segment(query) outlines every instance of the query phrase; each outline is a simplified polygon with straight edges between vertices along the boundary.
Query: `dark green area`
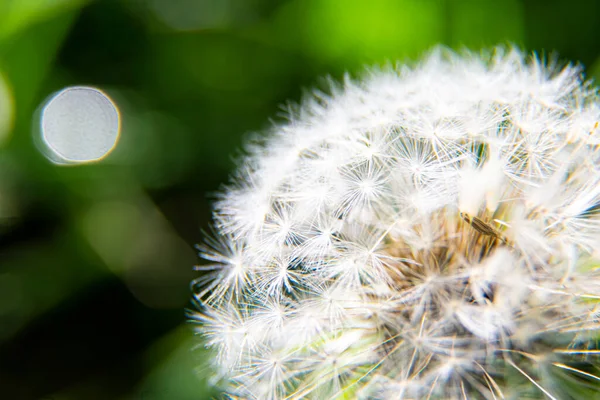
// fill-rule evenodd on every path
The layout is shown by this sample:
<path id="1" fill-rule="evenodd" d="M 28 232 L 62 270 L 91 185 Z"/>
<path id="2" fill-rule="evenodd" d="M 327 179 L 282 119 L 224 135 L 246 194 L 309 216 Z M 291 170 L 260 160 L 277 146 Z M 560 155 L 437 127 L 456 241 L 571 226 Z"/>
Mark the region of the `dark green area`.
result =
<path id="1" fill-rule="evenodd" d="M 491 0 L 99 0 L 0 0 L 0 76 L 9 92 L 0 88 L 0 165 L 0 399 L 209 399 L 204 367 L 206 352 L 191 349 L 197 345 L 185 320 L 193 264 L 198 262 L 192 246 L 201 240 L 200 230 L 208 228 L 211 198 L 230 173 L 245 135 L 267 129 L 280 116 L 282 103 L 299 101 L 304 93 L 322 84 L 325 75 L 339 80 L 346 71 L 358 76 L 365 65 L 415 58 L 436 44 L 477 49 L 509 43 L 543 54 L 557 53 L 560 59 L 580 62 L 600 79 L 599 2 L 588 0 L 559 1 Z M 72 85 L 90 85 L 108 93 L 121 110 L 122 135 L 115 151 L 98 163 L 61 167 L 51 163 L 35 145 L 39 129 L 40 107 L 52 93 Z"/>

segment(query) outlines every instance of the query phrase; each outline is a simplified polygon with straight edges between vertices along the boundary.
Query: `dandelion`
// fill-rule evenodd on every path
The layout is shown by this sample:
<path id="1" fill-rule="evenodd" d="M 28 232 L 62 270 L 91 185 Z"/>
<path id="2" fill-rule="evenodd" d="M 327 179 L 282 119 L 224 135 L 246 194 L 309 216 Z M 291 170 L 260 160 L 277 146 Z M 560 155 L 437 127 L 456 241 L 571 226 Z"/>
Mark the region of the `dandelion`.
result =
<path id="1" fill-rule="evenodd" d="M 347 79 L 328 93 L 318 93 L 290 113 L 287 122 L 275 127 L 267 138 L 252 140 L 231 184 L 224 188 L 215 208 L 215 237 L 199 248 L 203 257 L 212 263 L 198 268 L 206 272 L 194 284 L 199 310 L 192 316 L 200 323 L 198 331 L 215 353 L 214 362 L 218 380 L 233 399 L 445 399 L 590 398 L 600 383 L 600 253 L 600 102 L 596 91 L 582 79 L 580 68 L 546 63 L 534 57 L 527 60 L 519 50 L 499 48 L 481 55 L 437 49 L 413 67 L 371 69 L 360 82 Z"/>

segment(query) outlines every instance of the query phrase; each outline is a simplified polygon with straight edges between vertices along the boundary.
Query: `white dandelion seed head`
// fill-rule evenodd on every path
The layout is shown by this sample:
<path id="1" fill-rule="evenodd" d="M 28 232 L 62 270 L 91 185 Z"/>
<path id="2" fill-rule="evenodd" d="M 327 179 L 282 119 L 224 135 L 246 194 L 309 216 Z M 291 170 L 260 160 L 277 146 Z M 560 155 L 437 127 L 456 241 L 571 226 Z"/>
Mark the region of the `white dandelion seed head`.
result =
<path id="1" fill-rule="evenodd" d="M 208 346 L 215 350 L 214 365 L 231 397 L 253 399 L 339 398 L 400 399 L 429 399 L 570 398 L 552 376 L 566 376 L 584 386 L 599 380 L 597 339 L 600 335 L 600 255 L 600 152 L 600 102 L 596 91 L 582 79 L 579 67 L 549 65 L 534 57 L 528 60 L 519 50 L 499 48 L 487 54 L 455 53 L 439 47 L 413 67 L 372 69 L 359 81 L 347 78 L 328 93 L 315 93 L 265 138 L 249 144 L 236 174 L 216 204 L 214 237 L 198 248 L 209 264 L 197 267 L 204 273 L 194 283 L 200 308 L 195 317 Z"/>

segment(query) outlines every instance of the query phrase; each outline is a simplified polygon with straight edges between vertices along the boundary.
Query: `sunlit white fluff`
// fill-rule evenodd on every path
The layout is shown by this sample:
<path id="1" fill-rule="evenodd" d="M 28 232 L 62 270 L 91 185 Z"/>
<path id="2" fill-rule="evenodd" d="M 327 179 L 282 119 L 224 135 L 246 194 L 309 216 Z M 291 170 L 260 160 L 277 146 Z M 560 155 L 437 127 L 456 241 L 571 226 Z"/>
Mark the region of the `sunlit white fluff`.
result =
<path id="1" fill-rule="evenodd" d="M 584 392 L 600 382 L 596 341 L 600 335 L 600 195 L 599 138 L 600 104 L 596 91 L 581 79 L 579 67 L 548 65 L 533 56 L 528 62 L 519 50 L 502 48 L 480 55 L 437 49 L 413 67 L 372 69 L 357 81 L 347 78 L 327 94 L 319 92 L 289 113 L 288 121 L 274 128 L 268 137 L 250 142 L 239 169 L 216 203 L 214 237 L 199 249 L 209 264 L 198 268 L 204 273 L 195 283 L 200 310 L 194 315 L 208 346 L 215 350 L 214 365 L 225 391 L 234 398 L 263 399 L 325 398 L 416 399 L 584 398 Z"/>

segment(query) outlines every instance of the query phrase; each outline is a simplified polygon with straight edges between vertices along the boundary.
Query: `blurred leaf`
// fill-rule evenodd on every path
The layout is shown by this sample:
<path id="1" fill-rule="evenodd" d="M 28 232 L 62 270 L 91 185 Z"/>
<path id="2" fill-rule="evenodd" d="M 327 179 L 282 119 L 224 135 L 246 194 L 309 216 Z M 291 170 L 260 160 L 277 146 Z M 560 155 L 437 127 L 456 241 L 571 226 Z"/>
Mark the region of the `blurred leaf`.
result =
<path id="1" fill-rule="evenodd" d="M 0 43 L 0 62 L 4 67 L 7 77 L 14 91 L 18 117 L 25 117 L 30 118 L 31 114 L 30 108 L 33 104 L 37 92 L 47 73 L 59 46 L 68 31 L 75 15 L 72 11 L 60 15 L 55 18 L 35 26 L 21 32 L 10 40 Z"/>
<path id="2" fill-rule="evenodd" d="M 138 199 L 133 197 L 97 202 L 78 218 L 86 239 L 111 271 L 121 278 L 131 293 L 147 307 L 165 309 L 182 309 L 189 298 L 189 282 L 196 276 L 191 267 L 196 260 L 195 253 L 174 231 L 171 225 L 149 199 L 141 195 Z"/>
<path id="3" fill-rule="evenodd" d="M 0 145 L 2 145 L 9 135 L 13 125 L 14 119 L 14 103 L 12 91 L 2 73 L 0 70 Z"/>
<path id="4" fill-rule="evenodd" d="M 280 28 L 292 26 L 300 29 L 307 52 L 318 59 L 330 62 L 335 61 L 345 66 L 376 62 L 399 59 L 414 56 L 436 43 L 443 42 L 444 36 L 444 3 L 439 1 L 395 0 L 380 0 L 368 2 L 360 0 L 347 0 L 343 2 L 335 0 L 312 0 L 291 2 L 278 17 L 283 19 L 279 24 Z"/>
<path id="5" fill-rule="evenodd" d="M 23 29 L 42 20 L 52 18 L 66 11 L 80 7 L 89 0 L 3 0 L 0 4 L 0 41 L 1 41 Z"/>

